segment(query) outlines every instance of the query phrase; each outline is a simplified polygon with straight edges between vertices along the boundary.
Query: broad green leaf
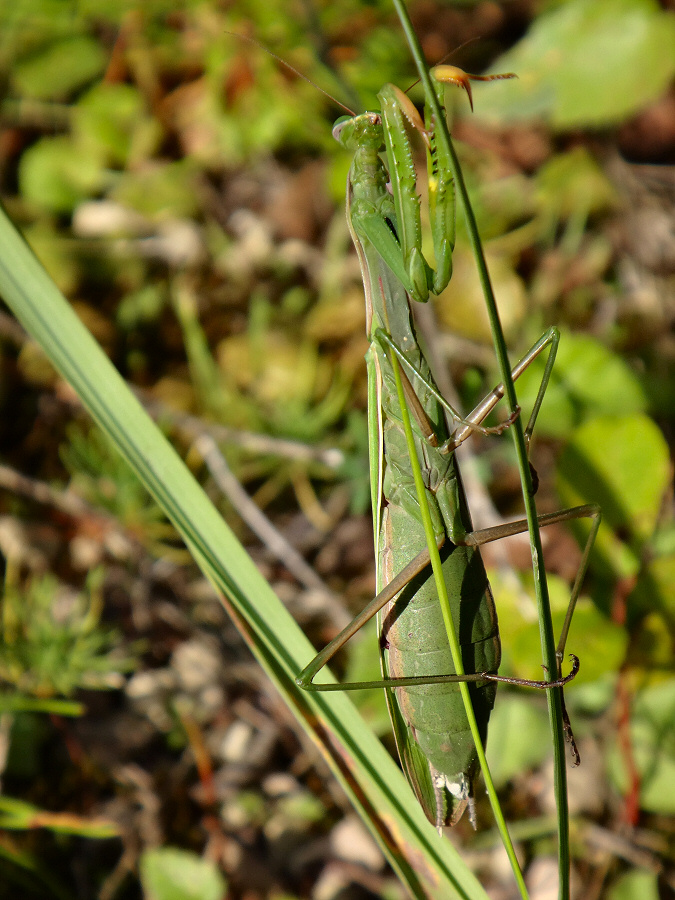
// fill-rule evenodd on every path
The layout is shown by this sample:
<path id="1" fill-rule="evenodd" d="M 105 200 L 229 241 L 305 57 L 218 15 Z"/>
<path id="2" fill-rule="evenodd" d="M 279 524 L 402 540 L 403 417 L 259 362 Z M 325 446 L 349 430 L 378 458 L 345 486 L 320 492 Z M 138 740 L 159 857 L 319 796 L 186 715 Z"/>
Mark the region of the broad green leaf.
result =
<path id="1" fill-rule="evenodd" d="M 99 160 L 95 156 L 78 153 L 72 140 L 65 136 L 42 138 L 22 155 L 19 168 L 20 189 L 25 198 L 40 207 L 56 213 L 70 213 L 80 201 L 97 192 L 102 186 L 104 177 Z"/>
<path id="2" fill-rule="evenodd" d="M 200 857 L 193 853 L 176 848 L 164 847 L 145 852 L 141 858 L 140 867 L 141 880 L 145 897 L 149 900 L 221 900 L 225 893 L 226 883 L 214 862 Z"/>
<path id="3" fill-rule="evenodd" d="M 107 53 L 99 42 L 85 35 L 78 35 L 49 44 L 39 52 L 16 63 L 12 75 L 12 80 L 15 88 L 20 95 L 37 99 L 54 99 L 65 98 L 75 90 L 85 85 L 101 73 L 107 63 Z"/>
<path id="4" fill-rule="evenodd" d="M 617 672 L 626 658 L 626 650 L 628 646 L 628 635 L 625 629 L 610 620 L 588 598 L 580 597 L 575 608 L 565 654 L 573 653 L 578 656 L 581 663 L 581 670 L 578 676 L 579 686 L 605 677 L 608 673 Z M 562 629 L 567 607 L 563 610 L 557 607 L 553 614 L 553 623 L 557 636 Z M 568 664 L 566 660 L 563 667 L 566 673 Z M 574 692 L 575 684 L 569 687 L 570 692 Z"/>
<path id="5" fill-rule="evenodd" d="M 604 211 L 616 204 L 617 196 L 615 189 L 596 161 L 585 147 L 578 146 L 569 151 L 556 155 L 541 167 L 535 177 L 537 205 L 545 218 L 553 220 L 551 224 L 555 226 L 559 221 L 582 215 L 585 220 L 588 215 Z"/>
<path id="6" fill-rule="evenodd" d="M 563 332 L 555 363 L 535 430 L 535 447 L 537 435 L 563 438 L 572 434 L 575 428 L 590 418 L 605 415 L 622 415 L 645 410 L 646 402 L 644 392 L 637 378 L 623 360 L 591 336 Z M 519 402 L 527 416 L 532 407 L 544 372 L 545 354 L 541 354 L 523 374 L 516 385 Z"/>
<path id="7" fill-rule="evenodd" d="M 607 900 L 659 900 L 659 891 L 656 873 L 639 870 L 631 870 L 616 881 L 607 894 Z"/>
<path id="8" fill-rule="evenodd" d="M 145 105 L 138 89 L 126 84 L 116 84 L 100 83 L 93 87 L 86 95 L 82 97 L 73 111 L 73 136 L 83 153 L 94 153 L 96 157 L 105 159 L 109 164 L 122 167 L 150 155 L 161 139 L 161 128 L 158 121 L 145 112 Z"/>
<path id="9" fill-rule="evenodd" d="M 544 706 L 535 704 L 524 693 L 518 696 L 499 690 L 495 707 L 491 715 L 487 746 L 487 757 L 493 779 L 497 787 L 502 787 L 512 778 L 526 770 L 540 765 L 550 754 L 550 733 L 547 713 Z"/>
<path id="10" fill-rule="evenodd" d="M 517 119 L 544 119 L 557 129 L 607 125 L 621 121 L 660 96 L 675 73 L 675 15 L 661 9 L 656 0 L 570 0 L 554 7 L 535 21 L 526 35 L 512 50 L 496 61 L 493 72 L 516 72 L 519 79 L 475 86 L 475 107 L 478 115 L 501 122 L 512 122 Z"/>
<path id="11" fill-rule="evenodd" d="M 72 37 L 74 25 L 73 5 L 62 0 L 22 0 L 16 3 L 0 3 L 0 32 L 4 40 L 8 38 L 11 40 L 11 49 L 17 57 L 31 52 L 36 53 L 48 39 L 60 37 Z"/>
<path id="12" fill-rule="evenodd" d="M 631 635 L 631 644 L 629 660 L 631 665 L 650 671 L 655 670 L 671 671 L 673 655 L 672 615 L 664 614 L 661 609 L 655 609 L 637 618 L 630 598 L 628 609 L 630 613 L 626 625 Z M 658 605 L 658 597 L 653 597 L 654 606 Z"/>
<path id="13" fill-rule="evenodd" d="M 642 569 L 637 584 L 628 599 L 628 607 L 629 613 L 633 618 L 652 611 L 657 611 L 671 621 L 675 618 L 675 555 L 669 555 L 650 559 Z"/>
<path id="14" fill-rule="evenodd" d="M 578 429 L 559 458 L 557 488 L 562 501 L 568 507 L 595 501 L 601 506 L 603 519 L 596 541 L 596 549 L 611 566 L 617 576 L 629 577 L 637 573 L 643 548 L 655 529 L 664 494 L 670 483 L 670 461 L 668 447 L 662 433 L 651 419 L 641 413 L 617 417 L 605 416 L 589 421 Z"/>
<path id="15" fill-rule="evenodd" d="M 572 652 L 580 658 L 582 668 L 574 683 L 581 686 L 602 678 L 612 672 L 616 672 L 624 661 L 628 639 L 625 629 L 609 620 L 588 598 L 582 596 L 578 599 L 567 643 L 566 654 Z M 534 600 L 504 588 L 498 576 L 491 577 L 497 600 L 502 644 L 503 674 L 538 680 L 542 678 L 539 628 Z M 549 576 L 548 581 L 553 623 L 556 640 L 561 632 L 570 597 L 570 585 L 555 576 Z M 568 662 L 563 662 L 563 671 L 568 672 Z"/>
<path id="16" fill-rule="evenodd" d="M 626 630 L 621 626 L 613 622 L 605 615 L 588 599 L 583 597 L 578 600 L 571 626 L 566 648 L 566 654 L 573 653 L 580 658 L 581 669 L 577 679 L 580 687 L 585 684 L 602 679 L 610 673 L 616 673 L 624 662 L 629 639 Z M 565 606 L 561 609 L 561 604 L 557 602 L 553 614 L 553 619 L 556 636 L 561 632 L 569 598 L 569 591 L 565 598 Z M 575 691 L 575 683 L 569 686 L 570 695 Z M 563 663 L 564 674 L 567 672 L 568 660 Z"/>

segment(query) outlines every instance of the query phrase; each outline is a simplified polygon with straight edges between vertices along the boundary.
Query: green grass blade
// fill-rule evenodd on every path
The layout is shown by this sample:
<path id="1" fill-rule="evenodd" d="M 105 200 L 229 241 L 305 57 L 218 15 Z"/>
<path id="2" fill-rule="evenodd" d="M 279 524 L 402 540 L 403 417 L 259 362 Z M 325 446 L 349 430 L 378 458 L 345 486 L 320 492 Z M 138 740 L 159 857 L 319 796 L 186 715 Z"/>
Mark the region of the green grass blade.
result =
<path id="1" fill-rule="evenodd" d="M 63 376 L 178 529 L 205 575 L 222 595 L 224 603 L 266 672 L 272 679 L 301 725 L 322 751 L 331 768 L 412 895 L 421 898 L 486 898 L 483 889 L 449 842 L 441 839 L 426 819 L 397 766 L 362 721 L 349 699 L 340 693 L 309 694 L 296 687 L 294 678 L 314 655 L 312 647 L 263 578 L 172 447 L 157 428 L 0 209 L 0 295 Z"/>

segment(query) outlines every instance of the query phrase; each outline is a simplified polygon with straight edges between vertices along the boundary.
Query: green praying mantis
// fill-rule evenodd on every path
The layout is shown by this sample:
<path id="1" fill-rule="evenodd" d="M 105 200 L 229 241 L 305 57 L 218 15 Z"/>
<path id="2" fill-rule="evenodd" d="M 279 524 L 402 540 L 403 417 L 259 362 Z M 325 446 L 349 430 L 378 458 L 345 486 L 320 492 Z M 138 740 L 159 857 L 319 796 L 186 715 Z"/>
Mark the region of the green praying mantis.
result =
<path id="1" fill-rule="evenodd" d="M 406 94 L 387 84 L 378 95 L 382 110 L 338 119 L 332 135 L 354 155 L 347 186 L 347 220 L 361 266 L 366 302 L 366 330 L 371 344 L 367 356 L 371 494 L 377 566 L 377 597 L 298 675 L 297 684 L 305 690 L 351 690 L 384 687 L 402 768 L 428 818 L 437 828 L 457 822 L 467 808 L 473 824 L 477 751 L 458 686 L 466 681 L 483 744 L 499 680 L 544 689 L 562 688 L 579 670 L 576 656 L 569 676 L 549 672 L 544 682 L 498 676 L 501 652 L 495 605 L 480 552 L 480 545 L 528 530 L 525 521 L 474 531 L 454 450 L 473 432 L 501 434 L 520 412 L 491 428 L 482 423 L 505 393 L 500 384 L 466 417 L 461 416 L 438 392 L 416 336 L 409 301 L 422 302 L 443 290 L 450 280 L 455 239 L 455 192 L 447 146 L 439 140 L 432 114 L 424 122 Z M 357 630 L 377 613 L 383 678 L 375 682 L 315 684 L 314 677 Z M 420 203 L 408 127 L 420 134 L 427 148 L 429 212 L 435 260 L 433 268 L 423 255 Z M 589 505 L 538 517 L 541 525 L 584 516 L 594 520 L 574 586 L 557 650 L 558 662 L 562 659 L 573 612 L 599 522 L 599 510 Z M 512 370 L 514 381 L 543 350 L 548 350 L 544 374 L 525 432 L 528 445 L 556 356 L 559 333 L 552 327 Z M 439 103 L 445 82 L 462 86 L 472 100 L 468 74 L 444 65 L 433 70 Z M 452 653 L 452 631 L 439 600 L 439 576 L 444 582 L 459 647 Z M 431 567 L 430 532 L 440 554 L 442 572 L 434 574 Z M 513 77 L 508 73 L 479 80 Z"/>

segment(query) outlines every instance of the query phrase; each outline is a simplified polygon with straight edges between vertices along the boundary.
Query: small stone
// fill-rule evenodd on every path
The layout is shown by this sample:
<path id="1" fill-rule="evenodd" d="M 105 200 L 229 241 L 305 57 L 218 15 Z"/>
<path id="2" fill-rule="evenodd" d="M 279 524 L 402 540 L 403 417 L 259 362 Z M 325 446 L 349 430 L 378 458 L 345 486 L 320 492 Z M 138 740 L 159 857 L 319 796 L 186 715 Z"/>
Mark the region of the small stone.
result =
<path id="1" fill-rule="evenodd" d="M 266 777 L 262 783 L 262 789 L 269 797 L 279 797 L 299 791 L 299 785 L 298 781 L 286 772 L 276 772 Z"/>
<path id="2" fill-rule="evenodd" d="M 219 750 L 220 757 L 224 762 L 233 763 L 240 763 L 247 759 L 248 752 L 248 748 L 253 737 L 253 728 L 248 724 L 242 721 L 235 721 L 227 731 L 221 743 Z"/>
<path id="3" fill-rule="evenodd" d="M 384 866 L 384 858 L 379 848 L 361 822 L 356 816 L 348 816 L 333 828 L 330 837 L 330 845 L 333 852 L 336 856 L 343 860 L 361 865 L 373 871 L 379 871 Z"/>
<path id="4" fill-rule="evenodd" d="M 212 685 L 220 680 L 221 664 L 219 654 L 202 640 L 194 639 L 183 642 L 173 653 L 171 664 L 177 675 L 182 687 L 188 692 L 196 692 Z"/>

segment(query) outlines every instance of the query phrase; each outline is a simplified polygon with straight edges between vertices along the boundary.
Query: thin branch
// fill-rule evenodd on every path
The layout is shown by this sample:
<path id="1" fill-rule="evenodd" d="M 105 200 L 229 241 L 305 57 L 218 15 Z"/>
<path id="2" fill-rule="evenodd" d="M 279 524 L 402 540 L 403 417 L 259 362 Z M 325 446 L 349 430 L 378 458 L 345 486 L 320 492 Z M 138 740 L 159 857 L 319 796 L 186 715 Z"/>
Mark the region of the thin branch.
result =
<path id="1" fill-rule="evenodd" d="M 299 553 L 276 528 L 252 500 L 231 471 L 221 450 L 209 434 L 201 434 L 193 445 L 202 458 L 217 485 L 233 506 L 244 521 L 272 553 L 303 586 L 310 590 L 318 591 L 328 597 L 334 597 L 333 593 Z M 331 605 L 333 618 L 340 607 L 337 603 Z"/>

